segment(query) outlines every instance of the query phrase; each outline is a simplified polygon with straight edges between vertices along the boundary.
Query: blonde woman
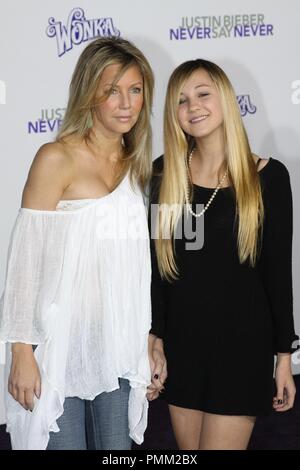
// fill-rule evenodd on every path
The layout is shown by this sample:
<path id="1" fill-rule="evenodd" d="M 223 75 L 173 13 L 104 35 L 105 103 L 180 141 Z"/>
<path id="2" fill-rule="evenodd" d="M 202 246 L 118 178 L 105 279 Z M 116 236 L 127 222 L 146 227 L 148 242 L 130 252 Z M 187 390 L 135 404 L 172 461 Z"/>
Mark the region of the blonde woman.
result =
<path id="1" fill-rule="evenodd" d="M 163 383 L 168 372 L 164 395 L 168 403 L 175 436 L 180 449 L 246 449 L 257 416 L 269 414 L 273 409 L 280 412 L 290 409 L 294 403 L 295 387 L 291 370 L 291 352 L 297 348 L 293 322 L 291 260 L 292 238 L 292 198 L 288 171 L 280 160 L 259 158 L 251 152 L 241 118 L 234 91 L 226 75 L 217 65 L 205 60 L 195 60 L 184 63 L 175 69 L 169 81 L 166 99 L 164 120 L 165 154 L 154 162 L 155 175 L 153 179 L 151 203 L 160 203 L 158 230 L 152 233 L 158 236 L 153 244 L 152 304 L 155 372 Z M 201 249 L 187 249 L 187 236 L 175 238 L 175 231 L 183 215 L 194 223 L 204 217 L 204 243 Z M 274 352 L 276 356 L 276 389 L 273 396 L 273 376 Z"/>
<path id="2" fill-rule="evenodd" d="M 130 449 L 132 439 L 141 444 L 147 421 L 147 386 L 151 380 L 148 356 L 148 336 L 150 325 L 150 291 L 151 269 L 148 230 L 143 194 L 151 173 L 151 137 L 150 120 L 153 86 L 153 75 L 147 59 L 133 44 L 123 39 L 103 38 L 90 43 L 80 56 L 71 81 L 69 100 L 63 124 L 56 141 L 42 146 L 34 159 L 23 194 L 22 205 L 11 238 L 6 283 L 1 306 L 0 340 L 8 343 L 8 365 L 7 426 L 14 449 Z"/>

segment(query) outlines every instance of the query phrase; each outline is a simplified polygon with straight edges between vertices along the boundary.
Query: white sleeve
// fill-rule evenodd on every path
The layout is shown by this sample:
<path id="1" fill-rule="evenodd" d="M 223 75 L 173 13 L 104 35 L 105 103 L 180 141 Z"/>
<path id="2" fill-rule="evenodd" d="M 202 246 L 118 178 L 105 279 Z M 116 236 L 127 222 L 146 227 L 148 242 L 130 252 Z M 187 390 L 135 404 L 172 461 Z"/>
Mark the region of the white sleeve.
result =
<path id="1" fill-rule="evenodd" d="M 63 263 L 65 247 L 71 218 L 63 214 L 50 211 L 40 211 L 28 209 L 20 209 L 11 236 L 8 255 L 5 286 L 0 305 L 0 342 L 21 342 L 31 344 L 39 344 L 45 342 L 47 337 L 49 309 L 54 301 L 59 284 Z"/>

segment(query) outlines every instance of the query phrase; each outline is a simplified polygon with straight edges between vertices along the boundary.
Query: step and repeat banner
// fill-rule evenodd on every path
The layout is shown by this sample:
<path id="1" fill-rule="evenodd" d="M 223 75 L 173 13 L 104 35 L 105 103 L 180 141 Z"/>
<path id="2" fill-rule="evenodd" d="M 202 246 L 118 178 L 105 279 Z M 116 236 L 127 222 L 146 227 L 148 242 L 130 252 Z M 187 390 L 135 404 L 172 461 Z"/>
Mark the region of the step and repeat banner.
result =
<path id="1" fill-rule="evenodd" d="M 1 223 L 0 244 L 0 289 L 3 290 L 9 237 L 20 203 L 21 195 L 31 161 L 40 145 L 53 140 L 64 116 L 70 78 L 79 55 L 88 42 L 99 36 L 120 35 L 133 41 L 147 56 L 154 70 L 156 83 L 153 113 L 154 159 L 162 153 L 162 114 L 167 80 L 174 67 L 187 59 L 202 58 L 214 61 L 224 69 L 232 80 L 253 151 L 259 155 L 280 159 L 286 164 L 290 172 L 294 197 L 294 295 L 296 330 L 300 331 L 300 242 L 300 62 L 299 55 L 300 33 L 300 0 L 289 0 L 284 3 L 271 0 L 158 0 L 71 0 L 44 2 L 36 0 L 2 0 L 0 4 L 0 204 Z M 0 424 L 5 422 L 3 398 L 4 382 L 3 378 L 4 348 L 0 345 Z M 293 354 L 294 373 L 299 373 L 300 354 Z"/>

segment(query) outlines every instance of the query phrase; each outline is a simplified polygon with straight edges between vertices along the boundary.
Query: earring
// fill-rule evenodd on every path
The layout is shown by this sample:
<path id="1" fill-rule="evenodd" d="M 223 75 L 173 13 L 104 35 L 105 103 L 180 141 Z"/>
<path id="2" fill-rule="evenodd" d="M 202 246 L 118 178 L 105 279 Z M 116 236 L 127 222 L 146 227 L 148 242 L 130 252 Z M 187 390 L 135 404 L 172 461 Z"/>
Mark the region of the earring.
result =
<path id="1" fill-rule="evenodd" d="M 92 114 L 91 110 L 89 110 L 87 118 L 87 126 L 88 128 L 92 128 L 93 126 L 93 121 Z"/>

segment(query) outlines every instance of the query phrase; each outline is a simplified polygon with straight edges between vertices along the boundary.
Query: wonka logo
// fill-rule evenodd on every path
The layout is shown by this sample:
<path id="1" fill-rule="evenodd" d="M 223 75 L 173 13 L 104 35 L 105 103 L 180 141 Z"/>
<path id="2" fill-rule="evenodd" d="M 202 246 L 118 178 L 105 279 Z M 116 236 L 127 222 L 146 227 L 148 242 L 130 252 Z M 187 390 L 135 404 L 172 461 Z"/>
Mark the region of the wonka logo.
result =
<path id="1" fill-rule="evenodd" d="M 240 95 L 236 97 L 240 108 L 241 116 L 243 116 L 243 117 L 249 113 L 249 114 L 253 114 L 256 113 L 257 109 L 257 107 L 253 104 L 251 102 L 250 95 Z"/>
<path id="2" fill-rule="evenodd" d="M 72 49 L 74 45 L 78 45 L 88 40 L 98 37 L 120 36 L 120 31 L 115 28 L 112 18 L 108 18 L 86 19 L 85 17 L 84 10 L 80 8 L 74 8 L 69 14 L 66 26 L 61 22 L 56 22 L 55 18 L 51 17 L 48 21 L 49 25 L 46 30 L 47 36 L 52 38 L 56 36 L 58 55 L 60 57 L 66 52 Z"/>

